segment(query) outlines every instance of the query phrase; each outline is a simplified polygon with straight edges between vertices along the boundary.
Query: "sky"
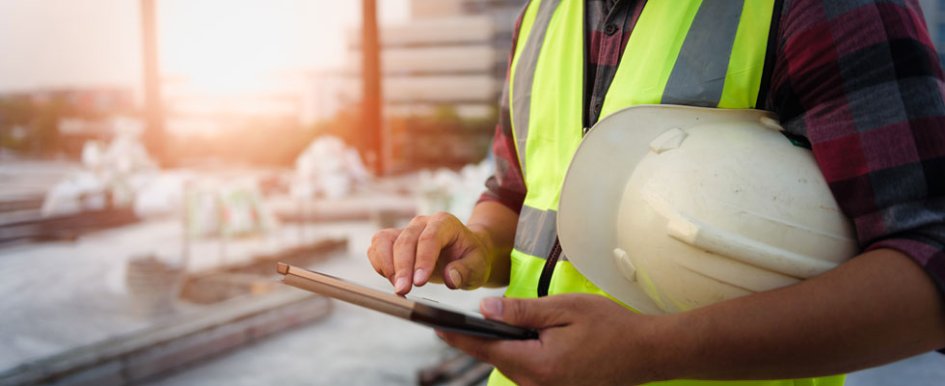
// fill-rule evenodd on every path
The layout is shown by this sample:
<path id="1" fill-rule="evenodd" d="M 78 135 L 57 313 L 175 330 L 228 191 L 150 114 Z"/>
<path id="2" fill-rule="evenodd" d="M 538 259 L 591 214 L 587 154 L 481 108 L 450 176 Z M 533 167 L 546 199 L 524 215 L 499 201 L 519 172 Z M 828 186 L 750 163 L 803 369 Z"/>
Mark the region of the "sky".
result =
<path id="1" fill-rule="evenodd" d="M 248 80 L 273 72 L 332 68 L 342 64 L 347 31 L 360 23 L 360 0 L 157 0 L 158 8 L 160 67 L 164 77 L 186 77 L 195 82 L 237 84 L 234 79 Z M 139 0 L 0 0 L 0 93 L 61 87 L 120 86 L 139 88 L 141 81 L 141 36 Z M 381 23 L 394 23 L 406 20 L 408 11 L 407 0 L 378 0 Z"/>

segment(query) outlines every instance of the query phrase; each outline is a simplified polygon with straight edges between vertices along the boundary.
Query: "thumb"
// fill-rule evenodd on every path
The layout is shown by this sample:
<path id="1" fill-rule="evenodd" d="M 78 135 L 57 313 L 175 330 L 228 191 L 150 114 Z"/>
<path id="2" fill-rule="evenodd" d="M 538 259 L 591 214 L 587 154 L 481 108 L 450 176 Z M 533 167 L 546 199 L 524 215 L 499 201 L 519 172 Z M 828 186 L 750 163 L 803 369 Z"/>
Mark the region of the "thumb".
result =
<path id="1" fill-rule="evenodd" d="M 574 307 L 567 304 L 568 300 L 562 297 L 553 296 L 535 299 L 524 299 L 502 298 L 497 297 L 482 299 L 479 309 L 486 318 L 500 321 L 517 326 L 540 329 L 569 324 L 571 320 L 571 314 Z"/>
<path id="2" fill-rule="evenodd" d="M 477 254 L 472 254 L 451 262 L 444 267 L 442 275 L 445 284 L 452 289 L 476 289 L 484 285 L 487 280 L 489 268 L 482 256 Z"/>

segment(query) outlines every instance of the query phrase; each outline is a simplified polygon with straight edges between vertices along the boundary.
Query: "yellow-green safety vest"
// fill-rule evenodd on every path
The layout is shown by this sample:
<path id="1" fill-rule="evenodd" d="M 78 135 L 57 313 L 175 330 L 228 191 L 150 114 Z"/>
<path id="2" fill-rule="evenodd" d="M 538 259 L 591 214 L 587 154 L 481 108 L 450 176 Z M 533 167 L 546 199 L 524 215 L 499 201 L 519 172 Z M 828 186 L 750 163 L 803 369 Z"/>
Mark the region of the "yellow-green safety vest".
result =
<path id="1" fill-rule="evenodd" d="M 539 281 L 548 258 L 556 247 L 556 213 L 561 188 L 568 165 L 583 136 L 584 52 L 584 0 L 532 0 L 525 9 L 510 69 L 508 94 L 514 140 L 527 192 L 519 218 L 511 260 L 510 284 L 506 292 L 507 297 L 530 298 L 538 296 Z M 626 107 L 643 104 L 674 104 L 724 108 L 755 108 L 762 81 L 772 20 L 778 13 L 774 0 L 648 0 L 627 43 L 615 75 L 600 109 L 600 119 Z M 583 276 L 562 256 L 558 256 L 550 276 L 540 280 L 546 294 L 588 293 L 611 297 Z M 654 383 L 660 385 L 736 385 L 740 386 L 843 385 L 844 375 L 828 377 L 788 380 L 756 381 L 704 381 L 682 380 Z M 489 385 L 512 384 L 500 372 L 493 371 Z M 606 170 L 601 170 L 601 178 L 606 178 Z"/>

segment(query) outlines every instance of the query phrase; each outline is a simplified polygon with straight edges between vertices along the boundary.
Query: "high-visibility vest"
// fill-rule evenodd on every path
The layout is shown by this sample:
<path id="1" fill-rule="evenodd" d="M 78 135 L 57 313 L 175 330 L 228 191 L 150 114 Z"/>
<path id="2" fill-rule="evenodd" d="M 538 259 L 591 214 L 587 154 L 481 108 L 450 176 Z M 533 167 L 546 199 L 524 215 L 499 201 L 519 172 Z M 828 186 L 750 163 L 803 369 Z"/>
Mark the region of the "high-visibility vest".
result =
<path id="1" fill-rule="evenodd" d="M 556 243 L 556 215 L 561 187 L 570 161 L 583 136 L 584 52 L 584 0 L 531 0 L 522 18 L 518 41 L 512 60 L 509 79 L 509 98 L 513 136 L 527 192 L 519 218 L 511 260 L 510 284 L 506 292 L 507 297 L 532 298 L 539 294 L 588 293 L 609 296 L 582 275 L 561 255 L 541 279 L 549 255 L 561 253 Z M 600 107 L 600 119 L 626 107 L 643 104 L 674 104 L 724 108 L 756 108 L 761 87 L 772 20 L 777 14 L 774 0 L 649 0 L 642 11 L 627 44 L 614 78 Z M 829 377 L 794 380 L 718 382 L 681 380 L 657 384 L 667 385 L 843 385 L 844 375 Z M 490 378 L 490 385 L 512 383 L 496 370 Z M 601 169 L 601 178 L 607 178 L 607 170 Z"/>

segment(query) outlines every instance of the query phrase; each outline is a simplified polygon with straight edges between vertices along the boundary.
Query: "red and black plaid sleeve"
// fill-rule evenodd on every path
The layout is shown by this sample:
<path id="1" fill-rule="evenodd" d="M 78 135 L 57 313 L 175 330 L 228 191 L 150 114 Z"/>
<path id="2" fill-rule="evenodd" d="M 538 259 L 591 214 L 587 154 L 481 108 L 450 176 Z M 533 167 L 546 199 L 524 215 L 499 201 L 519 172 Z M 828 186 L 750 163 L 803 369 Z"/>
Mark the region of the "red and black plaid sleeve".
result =
<path id="1" fill-rule="evenodd" d="M 495 133 L 492 144 L 492 151 L 495 162 L 495 170 L 493 175 L 488 178 L 485 184 L 487 189 L 479 198 L 478 202 L 489 201 L 498 202 L 519 213 L 523 204 L 526 192 L 512 132 L 509 98 L 509 75 L 507 74 L 499 102 L 499 119 L 495 129 Z M 512 46 L 508 61 L 510 69 L 512 56 L 518 43 L 519 34 L 522 18 L 527 7 L 527 3 L 520 13 L 514 25 Z"/>
<path id="2" fill-rule="evenodd" d="M 838 203 L 854 224 L 862 249 L 892 248 L 908 255 L 924 268 L 945 294 L 945 111 L 943 73 L 925 25 L 919 5 L 915 0 L 884 1 L 844 0 L 796 0 L 788 2 L 782 15 L 777 64 L 773 73 L 768 106 L 779 114 L 787 130 L 808 137 L 815 157 Z"/>

